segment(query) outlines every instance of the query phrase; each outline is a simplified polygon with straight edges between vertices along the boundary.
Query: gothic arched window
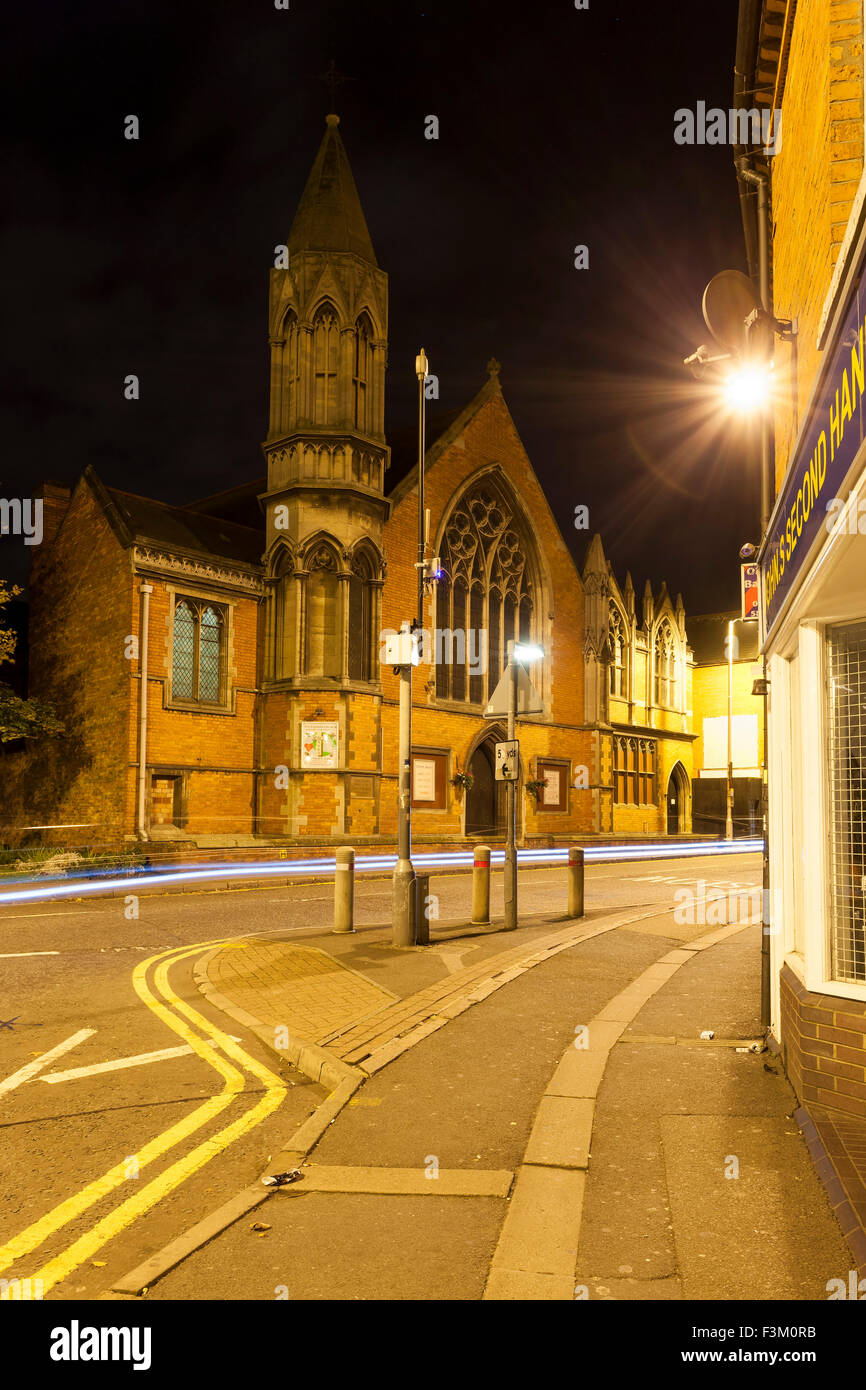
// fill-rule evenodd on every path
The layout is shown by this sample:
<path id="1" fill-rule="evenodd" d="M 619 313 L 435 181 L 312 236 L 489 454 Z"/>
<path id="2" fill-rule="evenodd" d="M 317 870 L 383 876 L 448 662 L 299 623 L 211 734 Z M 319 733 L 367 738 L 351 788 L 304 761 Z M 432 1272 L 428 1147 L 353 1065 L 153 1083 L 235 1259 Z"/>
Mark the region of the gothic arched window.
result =
<path id="1" fill-rule="evenodd" d="M 341 606 L 336 556 L 329 546 L 321 544 L 309 559 L 310 571 L 306 586 L 306 647 L 305 668 L 306 674 L 340 678 L 342 666 L 341 653 Z"/>
<path id="2" fill-rule="evenodd" d="M 610 664 L 609 669 L 609 691 L 613 697 L 627 697 L 627 651 L 625 625 L 617 607 L 611 604 L 609 623 Z"/>
<path id="3" fill-rule="evenodd" d="M 298 619 L 298 582 L 295 577 L 292 556 L 283 548 L 276 567 L 273 596 L 274 612 L 273 635 L 273 677 L 278 680 L 289 678 L 295 674 Z"/>
<path id="4" fill-rule="evenodd" d="M 337 391 L 339 352 L 339 325 L 336 311 L 330 303 L 325 303 L 317 310 L 313 326 L 314 406 L 314 421 L 317 426 L 337 423 Z"/>
<path id="5" fill-rule="evenodd" d="M 452 509 L 439 550 L 445 577 L 437 584 L 435 660 L 437 697 L 480 705 L 490 698 L 506 664 L 508 640 L 534 641 L 535 620 L 532 543 L 527 537 L 510 501 L 492 479 L 471 485 Z"/>
<path id="6" fill-rule="evenodd" d="M 655 643 L 655 703 L 660 706 L 676 709 L 678 698 L 678 682 L 676 646 L 670 624 L 666 622 L 658 630 Z"/>
<path id="7" fill-rule="evenodd" d="M 219 606 L 188 598 L 178 598 L 174 610 L 172 660 L 172 699 L 205 704 L 218 704 L 222 702 L 225 641 L 225 613 Z"/>
<path id="8" fill-rule="evenodd" d="M 373 679 L 373 608 L 374 592 L 372 583 L 373 575 L 373 565 L 369 556 L 361 552 L 353 561 L 349 587 L 349 624 L 348 673 L 350 679 L 365 681 Z"/>
<path id="9" fill-rule="evenodd" d="M 281 398 L 274 404 L 277 415 L 275 423 L 277 429 L 287 429 L 292 419 L 297 417 L 299 409 L 300 380 L 302 356 L 300 349 L 300 332 L 296 316 L 291 312 L 284 322 L 284 341 L 282 347 L 280 382 Z"/>
<path id="10" fill-rule="evenodd" d="M 371 429 L 369 393 L 372 385 L 372 365 L 373 357 L 372 340 L 373 332 L 370 320 L 366 314 L 362 314 L 355 325 L 353 375 L 353 417 L 355 429 L 368 434 Z"/>

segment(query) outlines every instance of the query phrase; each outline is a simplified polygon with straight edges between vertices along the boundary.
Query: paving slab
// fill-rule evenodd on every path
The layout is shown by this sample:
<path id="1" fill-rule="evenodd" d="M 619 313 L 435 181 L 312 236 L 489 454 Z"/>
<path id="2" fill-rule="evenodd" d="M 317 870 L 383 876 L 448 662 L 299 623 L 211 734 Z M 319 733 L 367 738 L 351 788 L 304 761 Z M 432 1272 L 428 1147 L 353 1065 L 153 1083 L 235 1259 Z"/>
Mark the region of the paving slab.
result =
<path id="1" fill-rule="evenodd" d="M 663 1116 L 660 1126 L 680 1274 L 685 1299 L 826 1299 L 828 1280 L 846 1277 L 851 1266 L 849 1250 L 832 1215 L 794 1120 L 781 1124 L 776 1117 L 725 1115 Z"/>

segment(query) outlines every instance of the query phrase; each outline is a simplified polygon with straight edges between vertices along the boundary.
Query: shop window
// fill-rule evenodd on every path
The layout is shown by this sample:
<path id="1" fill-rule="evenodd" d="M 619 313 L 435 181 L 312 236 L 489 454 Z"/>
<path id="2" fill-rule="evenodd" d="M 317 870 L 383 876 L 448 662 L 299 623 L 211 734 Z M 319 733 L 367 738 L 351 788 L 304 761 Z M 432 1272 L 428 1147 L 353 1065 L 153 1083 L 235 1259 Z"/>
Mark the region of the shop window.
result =
<path id="1" fill-rule="evenodd" d="M 828 629 L 828 640 L 831 686 L 831 716 L 829 774 L 831 869 L 831 973 L 835 982 L 866 983 L 866 807 L 864 803 L 866 784 L 866 622 Z"/>

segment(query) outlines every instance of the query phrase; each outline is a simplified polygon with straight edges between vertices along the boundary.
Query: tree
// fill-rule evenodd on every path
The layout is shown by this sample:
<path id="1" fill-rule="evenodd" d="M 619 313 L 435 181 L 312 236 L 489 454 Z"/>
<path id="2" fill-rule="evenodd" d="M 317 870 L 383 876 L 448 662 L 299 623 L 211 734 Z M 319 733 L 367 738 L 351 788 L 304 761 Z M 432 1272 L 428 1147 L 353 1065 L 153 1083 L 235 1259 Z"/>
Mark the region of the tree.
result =
<path id="1" fill-rule="evenodd" d="M 37 737 L 41 735 L 57 736 L 64 732 L 64 727 L 50 704 L 38 700 L 19 697 L 7 684 L 0 682 L 0 742 Z M 14 659 L 17 640 L 17 635 L 12 629 L 0 626 L 0 666 Z M 0 579 L 0 622 L 2 622 L 4 606 L 12 599 L 21 593 L 21 589 Z"/>

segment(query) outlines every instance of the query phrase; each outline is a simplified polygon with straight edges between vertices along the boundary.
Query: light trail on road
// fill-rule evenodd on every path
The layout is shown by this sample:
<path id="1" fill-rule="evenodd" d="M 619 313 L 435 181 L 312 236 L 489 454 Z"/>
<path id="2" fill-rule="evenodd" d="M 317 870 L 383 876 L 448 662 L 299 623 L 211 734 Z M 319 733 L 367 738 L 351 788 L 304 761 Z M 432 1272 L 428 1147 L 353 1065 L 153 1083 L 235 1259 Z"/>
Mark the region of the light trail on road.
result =
<path id="1" fill-rule="evenodd" d="M 0 905 L 47 901 L 108 893 L 126 889 L 131 893 L 142 887 L 170 887 L 175 884 L 281 877 L 331 877 L 335 871 L 335 858 L 322 858 L 292 861 L 274 860 L 192 866 L 175 870 L 146 870 L 112 878 L 94 874 L 65 878 L 59 882 L 48 880 L 38 886 L 16 889 L 0 893 Z M 760 838 L 679 844 L 602 845 L 583 847 L 586 863 L 627 862 L 755 853 L 764 849 Z M 454 869 L 472 867 L 474 850 L 414 854 L 413 863 L 417 868 Z M 518 862 L 526 867 L 567 864 L 568 847 L 518 850 Z M 386 873 L 395 868 L 397 855 L 356 857 L 355 870 L 360 873 Z M 504 864 L 504 850 L 493 850 L 490 863 L 498 865 Z"/>

